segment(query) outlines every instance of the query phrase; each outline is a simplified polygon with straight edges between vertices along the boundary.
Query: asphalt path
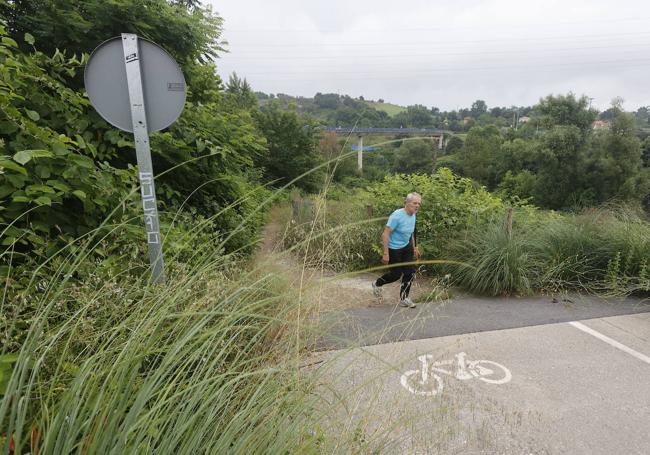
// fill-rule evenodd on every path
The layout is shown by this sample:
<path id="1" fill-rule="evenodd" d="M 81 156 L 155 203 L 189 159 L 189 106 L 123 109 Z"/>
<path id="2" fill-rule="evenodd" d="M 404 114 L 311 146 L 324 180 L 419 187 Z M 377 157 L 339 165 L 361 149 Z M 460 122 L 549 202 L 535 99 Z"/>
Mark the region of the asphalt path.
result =
<path id="1" fill-rule="evenodd" d="M 500 298 L 465 296 L 439 302 L 421 303 L 414 309 L 385 304 L 357 307 L 329 314 L 324 321 L 324 336 L 317 342 L 317 348 L 322 350 L 337 349 L 353 346 L 363 346 L 398 341 L 411 340 L 538 325 L 637 313 L 650 312 L 650 300 L 635 298 L 606 299 L 587 295 L 544 296 Z"/>
<path id="2" fill-rule="evenodd" d="M 322 392 L 324 399 L 341 405 L 323 424 L 334 434 L 361 434 L 366 446 L 350 448 L 342 441 L 340 451 L 359 450 L 365 453 L 426 454 L 444 453 L 473 454 L 650 454 L 650 308 L 639 299 L 608 300 L 572 296 L 554 303 L 551 297 L 516 299 L 464 298 L 441 304 L 422 305 L 414 310 L 384 306 L 351 310 L 332 327 L 340 332 L 328 339 L 330 344 L 357 343 L 359 347 L 320 352 L 321 360 L 312 370 L 327 387 Z"/>

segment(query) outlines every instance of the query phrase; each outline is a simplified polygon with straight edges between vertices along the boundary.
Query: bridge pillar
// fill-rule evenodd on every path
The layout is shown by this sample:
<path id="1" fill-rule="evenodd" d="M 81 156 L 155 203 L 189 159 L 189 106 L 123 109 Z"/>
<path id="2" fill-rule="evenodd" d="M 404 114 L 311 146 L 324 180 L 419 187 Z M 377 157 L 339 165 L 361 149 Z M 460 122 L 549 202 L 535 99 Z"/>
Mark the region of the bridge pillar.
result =
<path id="1" fill-rule="evenodd" d="M 438 147 L 439 149 L 443 149 L 444 144 L 443 139 L 444 134 L 440 134 L 439 139 Z"/>
<path id="2" fill-rule="evenodd" d="M 362 171 L 362 163 L 363 157 L 362 159 L 363 149 L 363 137 L 359 136 L 358 148 L 357 155 L 358 169 L 361 173 Z"/>

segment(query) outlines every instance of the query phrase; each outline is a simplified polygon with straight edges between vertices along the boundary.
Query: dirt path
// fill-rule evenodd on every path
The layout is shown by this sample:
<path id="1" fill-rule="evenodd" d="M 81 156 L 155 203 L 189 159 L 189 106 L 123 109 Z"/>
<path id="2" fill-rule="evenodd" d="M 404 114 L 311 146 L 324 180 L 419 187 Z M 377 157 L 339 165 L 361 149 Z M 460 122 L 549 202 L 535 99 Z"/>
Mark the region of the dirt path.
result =
<path id="1" fill-rule="evenodd" d="M 325 268 L 315 268 L 306 266 L 305 261 L 296 255 L 286 253 L 283 244 L 283 239 L 287 224 L 291 219 L 291 211 L 289 207 L 276 206 L 271 210 L 268 221 L 263 232 L 263 240 L 259 251 L 256 257 L 256 262 L 264 263 L 275 272 L 283 272 L 290 280 L 293 288 L 304 291 L 304 296 L 314 303 L 318 314 L 357 308 L 378 307 L 396 307 L 399 299 L 399 282 L 384 286 L 383 295 L 381 301 L 374 297 L 372 293 L 372 282 L 377 279 L 379 273 L 337 273 Z M 412 288 L 411 296 L 415 301 L 431 293 L 433 287 L 429 278 L 419 276 Z M 413 311 L 408 308 L 403 311 Z"/>

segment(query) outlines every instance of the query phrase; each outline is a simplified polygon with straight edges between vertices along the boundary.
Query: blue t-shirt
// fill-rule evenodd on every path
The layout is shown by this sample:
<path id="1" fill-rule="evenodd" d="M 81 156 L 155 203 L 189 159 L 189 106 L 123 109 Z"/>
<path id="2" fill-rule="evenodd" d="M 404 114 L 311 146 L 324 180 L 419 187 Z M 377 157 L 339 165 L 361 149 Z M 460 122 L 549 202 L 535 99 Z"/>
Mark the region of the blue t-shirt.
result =
<path id="1" fill-rule="evenodd" d="M 415 228 L 416 218 L 415 214 L 411 215 L 407 214 L 404 207 L 393 212 L 388 219 L 386 226 L 392 229 L 392 231 L 389 237 L 389 242 L 388 247 L 391 249 L 399 249 L 407 246 L 413 233 Z"/>

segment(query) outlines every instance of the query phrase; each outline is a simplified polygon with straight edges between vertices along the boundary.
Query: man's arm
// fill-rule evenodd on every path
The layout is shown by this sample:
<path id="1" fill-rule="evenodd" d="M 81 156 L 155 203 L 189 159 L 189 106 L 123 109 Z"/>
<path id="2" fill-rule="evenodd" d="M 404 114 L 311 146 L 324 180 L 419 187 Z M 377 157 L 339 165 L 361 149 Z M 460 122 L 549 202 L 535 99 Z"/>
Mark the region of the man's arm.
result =
<path id="1" fill-rule="evenodd" d="M 386 226 L 382 234 L 383 251 L 382 262 L 382 263 L 387 264 L 389 263 L 389 246 L 388 248 L 390 233 L 391 235 L 392 230 L 390 227 Z"/>

